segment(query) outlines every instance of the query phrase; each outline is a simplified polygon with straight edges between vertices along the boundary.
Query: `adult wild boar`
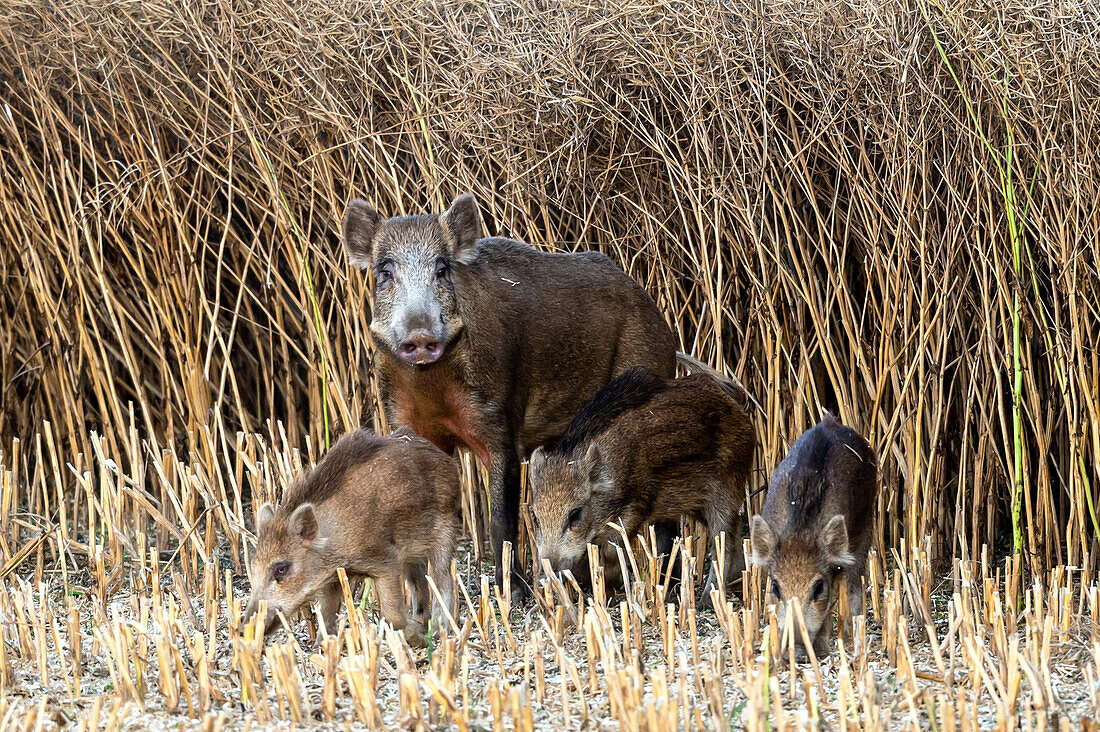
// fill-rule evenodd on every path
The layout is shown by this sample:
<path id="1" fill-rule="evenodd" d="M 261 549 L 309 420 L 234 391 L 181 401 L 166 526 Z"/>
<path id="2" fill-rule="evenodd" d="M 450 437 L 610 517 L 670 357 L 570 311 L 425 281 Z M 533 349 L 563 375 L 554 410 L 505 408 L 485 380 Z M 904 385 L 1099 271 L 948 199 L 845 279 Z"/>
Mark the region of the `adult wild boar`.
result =
<path id="1" fill-rule="evenodd" d="M 391 424 L 406 425 L 447 452 L 466 447 L 489 469 L 492 532 L 497 584 L 502 586 L 501 543 L 516 540 L 522 460 L 540 445 L 552 445 L 582 405 L 612 378 L 633 366 L 643 366 L 663 377 L 672 376 L 677 358 L 672 331 L 647 293 L 602 253 L 546 253 L 521 242 L 499 237 L 482 238 L 479 213 L 473 195 L 463 194 L 444 213 L 386 218 L 361 199 L 350 202 L 343 222 L 343 241 L 350 264 L 374 271 L 374 305 L 370 330 L 378 352 L 376 363 L 384 406 Z M 522 595 L 522 582 L 512 583 Z"/>

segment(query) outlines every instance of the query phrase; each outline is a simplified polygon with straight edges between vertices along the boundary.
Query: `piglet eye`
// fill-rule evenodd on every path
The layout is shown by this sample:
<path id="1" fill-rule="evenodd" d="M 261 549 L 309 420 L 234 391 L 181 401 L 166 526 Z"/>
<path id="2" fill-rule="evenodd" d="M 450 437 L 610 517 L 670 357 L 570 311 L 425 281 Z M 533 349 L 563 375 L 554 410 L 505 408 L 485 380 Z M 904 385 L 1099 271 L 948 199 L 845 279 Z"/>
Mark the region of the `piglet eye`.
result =
<path id="1" fill-rule="evenodd" d="M 782 600 L 782 594 L 779 586 L 776 580 L 773 579 L 771 583 L 771 593 L 776 600 Z"/>
<path id="2" fill-rule="evenodd" d="M 394 269 L 392 264 L 388 262 L 380 264 L 376 276 L 378 284 L 384 284 L 394 280 Z"/>
<path id="3" fill-rule="evenodd" d="M 819 579 L 814 582 L 811 592 L 813 602 L 819 602 L 825 597 L 826 587 L 824 580 Z"/>
<path id="4" fill-rule="evenodd" d="M 276 581 L 280 581 L 285 578 L 289 571 L 290 567 L 290 563 L 287 561 L 280 561 L 275 563 L 271 567 L 271 572 L 272 578 Z"/>
<path id="5" fill-rule="evenodd" d="M 435 272 L 436 279 L 446 279 L 449 272 L 449 267 L 447 262 L 440 258 L 436 263 Z"/>
<path id="6" fill-rule="evenodd" d="M 570 529 L 574 527 L 581 519 L 583 512 L 583 507 L 577 506 L 570 511 L 567 518 L 565 528 Z"/>

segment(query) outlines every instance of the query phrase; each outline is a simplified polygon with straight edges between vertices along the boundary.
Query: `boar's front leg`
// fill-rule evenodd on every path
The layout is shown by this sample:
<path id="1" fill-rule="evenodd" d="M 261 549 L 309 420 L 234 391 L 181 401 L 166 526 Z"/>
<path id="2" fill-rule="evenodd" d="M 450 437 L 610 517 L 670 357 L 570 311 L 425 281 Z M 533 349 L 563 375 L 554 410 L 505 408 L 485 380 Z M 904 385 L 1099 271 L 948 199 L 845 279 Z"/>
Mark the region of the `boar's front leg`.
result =
<path id="1" fill-rule="evenodd" d="M 490 463 L 491 533 L 496 571 L 495 576 L 497 587 L 504 589 L 503 542 L 512 542 L 513 552 L 513 561 L 511 582 L 512 602 L 519 604 L 527 597 L 527 586 L 522 570 L 516 563 L 517 549 L 516 545 L 520 494 L 520 459 L 513 449 L 492 454 Z"/>
<path id="2" fill-rule="evenodd" d="M 415 562 L 405 565 L 405 571 L 408 578 L 407 582 L 410 598 L 409 610 L 413 618 L 423 619 L 426 609 L 430 607 L 431 596 L 426 577 L 427 566 L 421 562 Z"/>
<path id="3" fill-rule="evenodd" d="M 861 569 L 853 568 L 848 571 L 846 580 L 847 584 L 847 592 L 850 614 L 853 618 L 864 614 L 864 586 Z"/>
<path id="4" fill-rule="evenodd" d="M 675 540 L 679 534 L 679 523 L 676 521 L 661 521 L 654 523 L 654 527 L 656 539 L 656 544 L 658 556 L 667 557 L 671 555 Z"/>
<path id="5" fill-rule="evenodd" d="M 337 617 L 343 598 L 341 586 L 338 582 L 334 582 L 322 590 L 323 594 L 321 600 L 321 617 L 325 628 L 325 632 L 330 635 L 335 635 L 337 631 Z"/>

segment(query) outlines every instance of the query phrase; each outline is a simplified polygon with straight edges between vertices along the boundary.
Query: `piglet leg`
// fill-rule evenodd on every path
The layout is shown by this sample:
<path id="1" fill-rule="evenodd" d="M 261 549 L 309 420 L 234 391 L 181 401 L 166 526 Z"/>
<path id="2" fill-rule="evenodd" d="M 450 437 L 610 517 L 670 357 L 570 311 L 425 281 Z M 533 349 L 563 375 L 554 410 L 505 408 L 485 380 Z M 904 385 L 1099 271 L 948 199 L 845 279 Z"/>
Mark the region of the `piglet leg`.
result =
<path id="1" fill-rule="evenodd" d="M 408 610 L 403 593 L 404 579 L 401 567 L 395 564 L 377 575 L 375 580 L 380 606 L 380 615 L 396 630 L 404 631 L 410 645 L 423 645 L 423 637 L 408 631 Z"/>
<path id="2" fill-rule="evenodd" d="M 342 603 L 342 590 L 340 585 L 337 581 L 325 588 L 321 600 L 321 617 L 325 627 L 325 632 L 330 635 L 335 635 L 337 632 L 337 621 L 338 613 Z"/>

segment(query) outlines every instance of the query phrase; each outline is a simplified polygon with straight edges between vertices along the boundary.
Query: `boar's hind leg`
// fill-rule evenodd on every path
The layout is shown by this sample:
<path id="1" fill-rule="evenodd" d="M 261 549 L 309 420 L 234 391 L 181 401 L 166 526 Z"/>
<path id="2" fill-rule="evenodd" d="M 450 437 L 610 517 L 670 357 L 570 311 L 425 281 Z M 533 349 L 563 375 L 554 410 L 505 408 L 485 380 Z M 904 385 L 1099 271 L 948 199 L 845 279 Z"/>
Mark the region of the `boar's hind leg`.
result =
<path id="1" fill-rule="evenodd" d="M 511 585 L 513 603 L 520 603 L 529 595 L 522 569 L 516 564 L 517 550 L 516 544 L 520 493 L 520 461 L 514 451 L 492 455 L 490 475 L 491 513 L 491 531 L 496 569 L 495 579 L 498 587 L 504 588 L 503 545 L 504 541 L 512 542 L 513 554 Z"/>
<path id="2" fill-rule="evenodd" d="M 394 565 L 384 570 L 375 578 L 375 582 L 379 600 L 381 616 L 396 630 L 404 630 L 408 622 L 408 614 L 403 591 L 404 579 L 400 566 Z"/>
<path id="3" fill-rule="evenodd" d="M 709 603 L 710 592 L 720 587 L 727 588 L 731 579 L 737 577 L 744 568 L 743 554 L 740 541 L 734 530 L 735 526 L 735 515 L 731 506 L 725 501 L 715 501 L 708 510 L 707 527 L 711 537 L 712 561 L 704 591 L 703 603 Z M 719 558 L 719 548 L 724 543 L 723 555 Z M 722 569 L 720 578 L 716 568 Z M 724 533 L 724 539 L 720 536 Z"/>
<path id="4" fill-rule="evenodd" d="M 406 565 L 405 569 L 408 579 L 408 585 L 410 592 L 410 612 L 412 616 L 419 619 L 424 617 L 431 601 L 431 596 L 426 577 L 426 564 L 422 562 L 415 562 Z"/>
<path id="5" fill-rule="evenodd" d="M 443 605 L 439 603 L 440 598 L 432 597 L 432 612 L 433 630 L 439 633 L 443 627 L 448 627 L 447 612 L 453 617 L 455 613 L 453 580 L 451 572 L 451 551 L 439 551 L 433 557 L 429 571 L 443 601 Z M 452 627 L 451 631 L 458 631 Z"/>

